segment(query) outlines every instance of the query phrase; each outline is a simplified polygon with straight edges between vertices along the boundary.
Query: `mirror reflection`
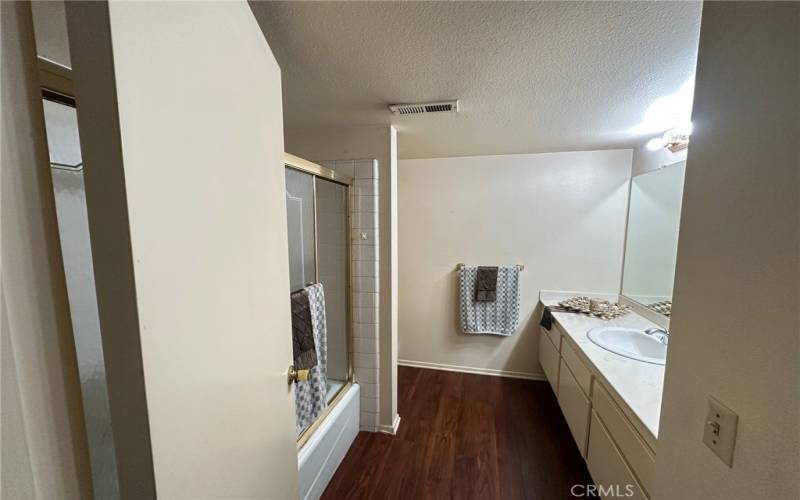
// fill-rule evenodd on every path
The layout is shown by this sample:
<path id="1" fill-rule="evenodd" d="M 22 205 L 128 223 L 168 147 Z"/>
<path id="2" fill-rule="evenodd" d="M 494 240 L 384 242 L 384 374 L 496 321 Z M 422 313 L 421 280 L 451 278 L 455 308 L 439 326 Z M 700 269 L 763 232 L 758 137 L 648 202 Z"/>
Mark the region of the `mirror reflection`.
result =
<path id="1" fill-rule="evenodd" d="M 670 315 L 677 249 L 680 215 L 685 169 L 685 160 L 633 177 L 631 187 L 624 265 L 622 294 L 666 316 Z"/>

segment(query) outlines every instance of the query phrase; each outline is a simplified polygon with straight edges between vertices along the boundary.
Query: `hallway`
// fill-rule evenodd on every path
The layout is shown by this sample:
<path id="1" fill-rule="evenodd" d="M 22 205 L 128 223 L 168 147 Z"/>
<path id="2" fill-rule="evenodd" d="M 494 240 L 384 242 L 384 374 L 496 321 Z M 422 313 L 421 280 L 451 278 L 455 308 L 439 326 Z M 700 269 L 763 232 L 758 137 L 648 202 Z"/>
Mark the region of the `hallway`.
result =
<path id="1" fill-rule="evenodd" d="M 546 382 L 542 382 L 422 369 L 399 366 L 398 411 L 402 418 L 397 436 L 364 432 L 360 433 L 323 495 L 324 499 L 367 498 L 444 498 L 507 499 L 538 498 L 547 499 L 570 498 L 570 486 L 591 484 L 591 478 L 572 438 L 550 387 Z"/>

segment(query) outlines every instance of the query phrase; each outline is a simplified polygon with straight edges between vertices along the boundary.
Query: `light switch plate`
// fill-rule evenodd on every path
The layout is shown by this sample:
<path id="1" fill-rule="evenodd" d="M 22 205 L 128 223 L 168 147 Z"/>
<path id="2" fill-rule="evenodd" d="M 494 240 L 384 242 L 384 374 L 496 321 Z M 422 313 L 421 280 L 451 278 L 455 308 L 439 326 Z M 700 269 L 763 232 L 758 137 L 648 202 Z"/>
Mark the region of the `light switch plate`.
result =
<path id="1" fill-rule="evenodd" d="M 724 405 L 713 397 L 709 397 L 708 404 L 708 411 L 706 416 L 703 437 L 703 441 L 727 466 L 732 467 L 733 456 L 738 422 L 738 416 L 729 408 Z"/>

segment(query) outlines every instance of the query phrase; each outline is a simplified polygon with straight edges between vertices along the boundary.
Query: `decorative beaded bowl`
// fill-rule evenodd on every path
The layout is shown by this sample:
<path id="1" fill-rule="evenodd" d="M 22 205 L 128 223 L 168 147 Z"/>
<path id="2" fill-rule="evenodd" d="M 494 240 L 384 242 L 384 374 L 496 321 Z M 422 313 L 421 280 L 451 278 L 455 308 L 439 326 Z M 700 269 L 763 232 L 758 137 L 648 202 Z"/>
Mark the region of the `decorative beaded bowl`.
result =
<path id="1" fill-rule="evenodd" d="M 617 303 L 612 303 L 608 301 L 601 301 L 584 296 L 578 296 L 559 302 L 559 306 L 572 312 L 593 316 L 604 320 L 608 320 L 623 316 L 631 310 L 630 306 Z"/>
<path id="2" fill-rule="evenodd" d="M 672 304 L 671 301 L 663 301 L 650 304 L 647 307 L 665 316 L 669 317 L 671 314 L 671 308 Z"/>

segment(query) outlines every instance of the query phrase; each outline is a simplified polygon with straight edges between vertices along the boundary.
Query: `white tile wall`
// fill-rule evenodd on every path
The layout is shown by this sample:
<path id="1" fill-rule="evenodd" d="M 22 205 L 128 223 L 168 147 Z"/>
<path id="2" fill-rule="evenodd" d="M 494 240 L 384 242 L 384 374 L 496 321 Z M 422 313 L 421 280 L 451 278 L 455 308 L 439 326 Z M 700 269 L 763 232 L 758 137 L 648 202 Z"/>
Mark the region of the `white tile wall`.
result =
<path id="1" fill-rule="evenodd" d="M 354 173 L 353 177 L 356 179 L 377 179 L 377 161 L 367 160 L 369 161 L 360 161 L 354 162 Z"/>
<path id="2" fill-rule="evenodd" d="M 355 178 L 354 174 L 355 162 L 351 160 L 339 160 L 341 161 L 327 162 L 323 162 L 322 164 L 331 168 L 342 174 L 352 178 Z"/>
<path id="3" fill-rule="evenodd" d="M 358 212 L 369 213 L 378 213 L 378 206 L 377 195 L 361 195 L 353 194 L 352 199 L 353 203 L 355 207 Z"/>
<path id="4" fill-rule="evenodd" d="M 354 245 L 351 251 L 354 261 L 363 261 L 378 262 L 377 249 L 375 245 Z"/>
<path id="5" fill-rule="evenodd" d="M 379 393 L 378 390 L 378 385 L 376 384 L 360 383 L 359 385 L 361 389 L 365 396 L 371 398 L 377 398 Z"/>
<path id="6" fill-rule="evenodd" d="M 376 293 L 378 292 L 377 285 L 375 277 L 352 277 L 353 286 L 353 290 L 358 293 L 361 292 Z"/>
<path id="7" fill-rule="evenodd" d="M 351 300 L 353 327 L 352 357 L 356 381 L 360 384 L 360 426 L 361 430 L 376 431 L 378 427 L 379 401 L 380 394 L 379 383 L 378 296 L 378 166 L 376 160 L 335 160 L 320 163 L 354 179 L 351 191 L 351 287 Z"/>
<path id="8" fill-rule="evenodd" d="M 377 228 L 351 228 L 351 239 L 353 244 L 358 245 L 376 245 Z"/>
<path id="9" fill-rule="evenodd" d="M 361 196 L 370 196 L 377 191 L 377 179 L 354 179 L 354 190 L 356 195 Z"/>
<path id="10" fill-rule="evenodd" d="M 377 324 L 377 311 L 375 305 L 371 307 L 353 307 L 352 312 L 353 321 L 358 324 Z"/>
<path id="11" fill-rule="evenodd" d="M 361 407 L 360 426 L 361 430 L 372 430 L 373 432 L 377 430 L 379 423 L 378 412 L 370 412 Z M 362 397 L 361 404 L 364 400 Z"/>
<path id="12" fill-rule="evenodd" d="M 379 398 L 370 398 L 362 395 L 360 403 L 362 407 L 361 406 L 362 416 L 365 413 L 370 414 L 374 414 L 376 417 L 379 412 Z"/>
<path id="13" fill-rule="evenodd" d="M 361 338 L 375 338 L 377 342 L 378 328 L 378 324 L 353 324 L 353 331 L 354 337 Z"/>
<path id="14" fill-rule="evenodd" d="M 362 308 L 365 307 L 372 307 L 376 306 L 378 302 L 377 293 L 372 293 L 362 292 L 360 293 L 355 293 L 353 299 L 353 306 Z M 371 273 L 372 277 L 376 275 L 375 273 Z"/>
<path id="15" fill-rule="evenodd" d="M 375 338 L 370 338 L 354 337 L 353 342 L 354 351 L 362 353 L 378 353 L 378 344 Z"/>
<path id="16" fill-rule="evenodd" d="M 379 380 L 378 373 L 379 373 L 378 368 L 371 368 L 359 366 L 355 366 L 354 369 L 356 377 L 359 383 L 364 382 L 362 383 L 378 384 Z"/>
<path id="17" fill-rule="evenodd" d="M 376 212 L 364 212 L 359 214 L 354 215 L 352 222 L 352 228 L 375 229 L 378 227 L 378 218 Z"/>

